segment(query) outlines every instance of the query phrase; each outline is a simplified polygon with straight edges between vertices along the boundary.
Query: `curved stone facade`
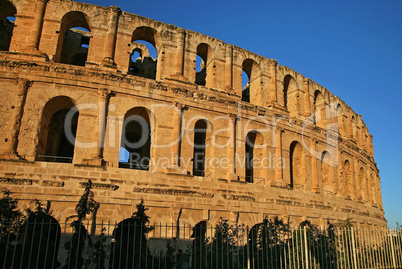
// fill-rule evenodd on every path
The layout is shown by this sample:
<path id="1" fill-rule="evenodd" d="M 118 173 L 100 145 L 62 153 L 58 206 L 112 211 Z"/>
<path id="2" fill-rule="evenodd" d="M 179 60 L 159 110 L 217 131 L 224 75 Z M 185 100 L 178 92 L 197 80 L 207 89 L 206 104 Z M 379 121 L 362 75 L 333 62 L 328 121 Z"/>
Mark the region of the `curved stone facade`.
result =
<path id="1" fill-rule="evenodd" d="M 0 142 L 1 157 L 0 166 L 1 188 L 10 189 L 23 207 L 35 199 L 52 201 L 53 216 L 62 221 L 71 215 L 88 179 L 94 183 L 95 199 L 101 203 L 97 216 L 98 221 L 118 222 L 130 217 L 140 199 L 144 199 L 152 221 L 194 225 L 205 220 L 214 223 L 221 217 L 230 221 L 250 225 L 260 223 L 264 217 L 278 216 L 288 219 L 292 227 L 307 219 L 319 225 L 351 218 L 358 226 L 386 226 L 382 205 L 379 172 L 375 163 L 371 136 L 361 117 L 339 98 L 320 85 L 276 61 L 202 34 L 125 12 L 116 7 L 104 7 L 64 0 L 0 0 L 3 38 L 1 45 L 0 59 L 1 107 Z M 8 17 L 15 17 L 15 22 L 9 22 Z M 249 81 L 243 87 L 242 78 Z"/>

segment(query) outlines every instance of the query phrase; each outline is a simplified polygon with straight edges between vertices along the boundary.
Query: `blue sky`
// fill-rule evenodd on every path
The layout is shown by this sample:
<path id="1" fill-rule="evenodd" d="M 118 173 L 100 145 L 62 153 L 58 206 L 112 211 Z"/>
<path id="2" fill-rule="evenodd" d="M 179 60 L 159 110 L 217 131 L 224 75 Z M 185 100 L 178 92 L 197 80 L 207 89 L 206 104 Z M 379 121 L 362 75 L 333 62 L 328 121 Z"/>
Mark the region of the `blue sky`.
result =
<path id="1" fill-rule="evenodd" d="M 374 137 L 374 145 L 375 159 L 380 170 L 383 203 L 389 227 L 395 227 L 397 222 L 402 223 L 402 191 L 401 172 L 397 172 L 402 168 L 402 145 L 399 141 L 402 135 L 401 113 L 402 87 L 400 80 L 402 76 L 402 0 L 368 0 L 364 1 L 350 0 L 327 1 L 323 0 L 250 1 L 213 1 L 209 0 L 201 1 L 164 1 L 158 0 L 142 2 L 121 0 L 79 0 L 104 6 L 119 6 L 122 10 L 198 32 L 220 39 L 226 43 L 236 45 L 263 56 L 276 59 L 280 65 L 285 65 L 322 85 L 346 102 L 356 113 L 361 114 L 370 132 Z"/>

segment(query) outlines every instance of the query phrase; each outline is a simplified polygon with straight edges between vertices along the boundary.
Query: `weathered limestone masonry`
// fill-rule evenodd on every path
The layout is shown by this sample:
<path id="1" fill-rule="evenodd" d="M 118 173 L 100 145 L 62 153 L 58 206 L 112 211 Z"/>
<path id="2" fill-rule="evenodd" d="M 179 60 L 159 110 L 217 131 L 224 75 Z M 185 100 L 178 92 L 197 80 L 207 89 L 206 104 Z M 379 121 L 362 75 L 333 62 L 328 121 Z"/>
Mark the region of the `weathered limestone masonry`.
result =
<path id="1" fill-rule="evenodd" d="M 95 199 L 101 203 L 96 222 L 105 221 L 118 222 L 131 216 L 136 204 L 143 198 L 153 221 L 195 225 L 204 220 L 214 225 L 221 217 L 235 223 L 253 225 L 262 222 L 264 217 L 278 216 L 287 219 L 293 227 L 307 219 L 322 226 L 328 221 L 335 222 L 349 218 L 359 227 L 386 226 L 382 204 L 379 173 L 374 159 L 372 139 L 361 116 L 325 88 L 285 66 L 281 66 L 275 61 L 205 35 L 122 11 L 116 7 L 104 7 L 65 0 L 0 0 L 1 33 L 0 72 L 1 113 L 0 128 L 0 189 L 9 189 L 25 208 L 32 199 L 51 200 L 54 217 L 60 221 L 71 215 L 88 179 L 95 184 Z M 248 79 L 248 86 L 242 87 L 242 76 Z M 152 46 L 156 49 L 157 55 L 152 56 Z"/>

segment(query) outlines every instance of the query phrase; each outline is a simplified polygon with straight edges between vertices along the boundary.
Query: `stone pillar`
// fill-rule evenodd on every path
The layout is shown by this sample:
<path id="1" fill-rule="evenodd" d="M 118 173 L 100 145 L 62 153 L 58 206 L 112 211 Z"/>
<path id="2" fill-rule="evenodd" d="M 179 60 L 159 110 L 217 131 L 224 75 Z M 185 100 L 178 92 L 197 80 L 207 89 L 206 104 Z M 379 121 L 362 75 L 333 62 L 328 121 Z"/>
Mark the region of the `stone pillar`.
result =
<path id="1" fill-rule="evenodd" d="M 225 59 L 225 84 L 227 89 L 230 89 L 230 91 L 233 91 L 233 47 L 232 45 L 228 45 L 226 46 Z"/>
<path id="2" fill-rule="evenodd" d="M 230 160 L 229 167 L 228 176 L 230 180 L 234 180 L 237 179 L 236 162 L 236 156 L 237 136 L 237 124 L 238 118 L 236 114 L 229 114 L 231 130 L 229 137 L 230 140 L 228 148 L 228 152 L 229 160 Z"/>
<path id="3" fill-rule="evenodd" d="M 17 81 L 17 86 L 16 95 L 14 101 L 14 108 L 11 114 L 10 123 L 10 129 L 7 140 L 6 147 L 1 154 L 0 153 L 1 158 L 14 159 L 20 159 L 17 153 L 18 139 L 24 107 L 26 99 L 28 89 L 32 84 L 30 80 L 19 78 Z"/>
<path id="4" fill-rule="evenodd" d="M 310 98 L 309 87 L 309 85 L 310 79 L 304 78 L 303 85 L 304 95 L 305 101 L 304 99 L 305 107 L 304 105 L 305 113 L 305 117 L 307 118 L 311 116 Z"/>
<path id="5" fill-rule="evenodd" d="M 121 12 L 120 8 L 114 6 L 110 6 L 109 11 L 110 15 L 109 22 L 109 28 L 106 36 L 104 52 L 104 58 L 102 62 L 103 66 L 104 65 L 115 67 L 116 65 L 114 61 L 114 57 L 116 45 L 117 34 L 119 17 L 121 13 Z"/>
<path id="6" fill-rule="evenodd" d="M 38 50 L 40 41 L 43 24 L 43 19 L 45 14 L 46 6 L 48 2 L 48 0 L 37 0 L 36 5 L 35 12 L 33 16 L 33 19 L 31 35 L 28 42 L 28 46 L 27 48 L 23 50 L 23 52 L 33 54 L 37 54 L 41 55 L 44 53 L 42 53 Z"/>
<path id="7" fill-rule="evenodd" d="M 271 101 L 273 104 L 277 104 L 278 102 L 277 82 L 277 70 L 276 72 L 277 63 L 274 59 L 273 61 L 270 61 L 270 67 L 271 81 L 270 79 L 271 87 L 271 92 L 270 97 L 271 95 Z"/>
<path id="8" fill-rule="evenodd" d="M 183 76 L 184 74 L 184 68 L 185 50 L 186 34 L 186 30 L 183 29 L 178 31 L 177 45 L 176 60 L 176 74 L 179 75 Z"/>
<path id="9" fill-rule="evenodd" d="M 180 159 L 181 144 L 182 136 L 182 127 L 183 111 L 188 108 L 187 106 L 178 102 L 174 102 L 173 121 L 172 140 L 171 151 L 171 162 L 167 172 L 180 172 L 181 168 Z"/>
<path id="10" fill-rule="evenodd" d="M 317 141 L 314 139 L 312 139 L 311 143 L 312 155 L 312 159 L 311 157 L 312 163 L 312 191 L 317 193 L 321 190 L 319 188 L 318 177 L 317 156 L 316 151 L 316 147 Z"/>
<path id="11" fill-rule="evenodd" d="M 101 160 L 103 157 L 103 151 L 105 139 L 106 127 L 106 120 L 108 105 L 109 98 L 111 93 L 111 91 L 107 89 L 99 89 L 98 92 L 99 96 L 98 97 L 98 145 L 97 152 L 96 156 L 100 158 Z"/>
<path id="12" fill-rule="evenodd" d="M 283 169 L 284 165 L 289 165 L 285 163 L 286 164 L 279 165 L 277 162 L 282 160 L 282 133 L 285 131 L 280 128 L 281 127 L 276 127 L 275 138 L 276 149 L 275 160 L 275 184 L 277 185 L 284 186 L 286 185 L 283 178 Z"/>

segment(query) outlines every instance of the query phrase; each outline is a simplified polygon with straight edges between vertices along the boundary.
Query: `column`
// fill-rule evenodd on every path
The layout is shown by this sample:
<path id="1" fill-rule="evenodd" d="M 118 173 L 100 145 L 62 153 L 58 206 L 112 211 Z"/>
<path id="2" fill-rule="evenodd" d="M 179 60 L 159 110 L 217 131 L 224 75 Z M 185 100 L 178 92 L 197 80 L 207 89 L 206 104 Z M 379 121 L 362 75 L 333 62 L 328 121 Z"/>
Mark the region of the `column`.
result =
<path id="1" fill-rule="evenodd" d="M 110 15 L 109 24 L 109 28 L 106 37 L 104 53 L 103 65 L 115 66 L 114 58 L 116 43 L 117 35 L 118 23 L 121 12 L 120 8 L 114 6 L 110 6 L 109 11 Z"/>
<path id="2" fill-rule="evenodd" d="M 39 47 L 40 39 L 42 30 L 44 14 L 45 14 L 46 7 L 48 0 L 37 0 L 34 16 L 33 20 L 31 36 L 29 40 L 28 46 L 29 48 L 37 51 Z"/>
<path id="3" fill-rule="evenodd" d="M 171 161 L 170 165 L 169 170 L 175 170 L 176 172 L 181 169 L 180 160 L 181 143 L 182 137 L 182 125 L 183 111 L 188 108 L 187 106 L 178 102 L 174 102 L 173 121 L 172 140 L 171 151 Z"/>
<path id="4" fill-rule="evenodd" d="M 237 132 L 236 127 L 237 129 L 237 122 L 238 118 L 236 114 L 229 114 L 231 131 L 229 137 L 228 154 L 230 162 L 229 164 L 229 168 L 228 175 L 231 180 L 237 179 L 236 176 L 236 158 Z"/>
<path id="5" fill-rule="evenodd" d="M 318 173 L 317 168 L 318 170 L 317 163 L 316 145 L 318 142 L 314 139 L 312 139 L 311 143 L 312 155 L 312 159 L 311 157 L 312 163 L 312 191 L 317 193 L 321 190 L 319 188 L 318 177 Z"/>
<path id="6" fill-rule="evenodd" d="M 228 45 L 226 46 L 225 59 L 225 84 L 227 89 L 230 89 L 230 91 L 233 91 L 233 47 L 232 45 Z"/>
<path id="7" fill-rule="evenodd" d="M 276 133 L 275 131 L 276 141 L 276 145 L 275 164 L 275 177 L 276 183 L 280 183 L 281 182 L 284 186 L 283 177 L 283 164 L 280 165 L 277 163 L 283 159 L 282 154 L 282 133 L 284 132 L 281 127 L 276 127 Z"/>
<path id="8" fill-rule="evenodd" d="M 20 158 L 17 153 L 18 139 L 24 107 L 26 99 L 28 89 L 32 84 L 30 80 L 19 78 L 17 80 L 17 86 L 16 95 L 14 101 L 14 108 L 11 114 L 10 123 L 10 130 L 8 136 L 8 140 L 5 148 L 1 156 L 5 158 L 18 159 Z"/>
<path id="9" fill-rule="evenodd" d="M 274 60 L 272 61 L 270 61 L 270 65 L 271 83 L 271 102 L 277 104 L 278 102 L 278 98 L 276 73 L 277 62 Z"/>
<path id="10" fill-rule="evenodd" d="M 184 68 L 185 50 L 186 34 L 186 30 L 182 29 L 183 30 L 178 31 L 177 35 L 178 35 L 177 39 L 177 43 L 176 62 L 176 74 L 179 75 L 184 75 Z"/>
<path id="11" fill-rule="evenodd" d="M 96 157 L 100 159 L 103 159 L 103 152 L 105 139 L 106 127 L 106 119 L 108 104 L 109 99 L 111 92 L 110 90 L 106 89 L 99 89 L 98 92 L 98 144 L 96 156 Z"/>
<path id="12" fill-rule="evenodd" d="M 305 113 L 305 117 L 307 118 L 311 116 L 310 98 L 309 87 L 309 85 L 310 79 L 304 78 L 303 85 L 303 89 L 305 94 L 304 95 L 305 101 L 304 99 L 305 107 L 304 105 Z"/>

